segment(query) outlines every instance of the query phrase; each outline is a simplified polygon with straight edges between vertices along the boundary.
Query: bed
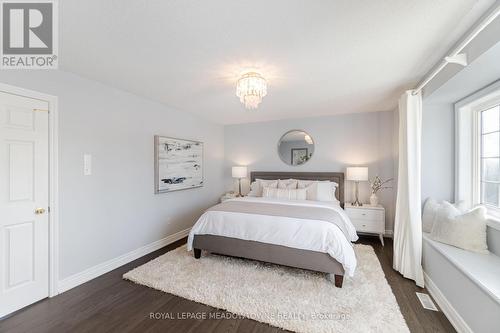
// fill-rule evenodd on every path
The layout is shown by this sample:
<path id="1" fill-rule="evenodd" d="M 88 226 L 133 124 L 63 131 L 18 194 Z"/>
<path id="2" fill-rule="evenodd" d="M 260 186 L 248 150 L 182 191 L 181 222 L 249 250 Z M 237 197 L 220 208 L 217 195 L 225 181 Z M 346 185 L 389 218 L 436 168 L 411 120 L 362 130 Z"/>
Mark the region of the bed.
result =
<path id="1" fill-rule="evenodd" d="M 357 240 L 357 235 L 353 225 L 343 210 L 344 200 L 344 174 L 335 172 L 252 172 L 250 177 L 252 182 L 258 179 L 270 180 L 287 179 L 330 181 L 338 184 L 335 195 L 339 203 L 302 200 L 285 200 L 266 198 L 238 198 L 226 201 L 207 210 L 192 228 L 188 238 L 188 250 L 193 250 L 194 257 L 200 259 L 202 250 L 214 253 L 231 256 L 256 260 L 298 268 L 327 273 L 334 281 L 335 286 L 341 288 L 345 274 L 353 276 L 356 265 L 356 259 L 351 241 Z"/>

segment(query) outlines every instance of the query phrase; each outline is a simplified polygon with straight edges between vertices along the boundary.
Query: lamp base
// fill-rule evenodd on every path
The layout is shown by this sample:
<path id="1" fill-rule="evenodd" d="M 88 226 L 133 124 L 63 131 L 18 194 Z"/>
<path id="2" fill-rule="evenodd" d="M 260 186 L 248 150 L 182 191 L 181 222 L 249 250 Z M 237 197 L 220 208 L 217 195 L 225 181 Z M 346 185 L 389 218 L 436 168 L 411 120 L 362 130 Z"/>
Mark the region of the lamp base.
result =
<path id="1" fill-rule="evenodd" d="M 352 204 L 352 206 L 359 207 L 363 206 L 363 205 L 359 200 L 358 195 L 359 197 L 359 181 L 356 181 L 355 184 L 355 200 Z"/>
<path id="2" fill-rule="evenodd" d="M 243 197 L 243 196 L 241 192 L 241 179 L 243 178 L 238 178 L 238 182 L 239 188 L 238 195 L 237 193 L 236 197 Z"/>

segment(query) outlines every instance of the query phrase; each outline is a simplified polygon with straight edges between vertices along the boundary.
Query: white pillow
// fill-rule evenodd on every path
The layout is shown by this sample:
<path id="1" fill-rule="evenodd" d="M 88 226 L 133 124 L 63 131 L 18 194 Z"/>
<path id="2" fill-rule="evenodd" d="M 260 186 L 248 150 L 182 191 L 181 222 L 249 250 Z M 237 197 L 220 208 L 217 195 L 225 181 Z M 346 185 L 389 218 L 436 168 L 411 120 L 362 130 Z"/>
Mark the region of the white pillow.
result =
<path id="1" fill-rule="evenodd" d="M 444 202 L 438 211 L 437 218 L 432 229 L 431 238 L 437 241 L 458 247 L 463 249 L 480 253 L 487 254 L 488 252 L 486 231 L 487 227 L 486 208 L 483 206 L 478 206 L 464 214 L 460 214 L 459 210 L 448 202 Z"/>
<path id="2" fill-rule="evenodd" d="M 316 195 L 316 200 L 319 201 L 334 201 L 335 199 L 335 188 L 333 183 L 331 182 L 317 182 L 316 185 L 317 190 Z"/>
<path id="3" fill-rule="evenodd" d="M 304 188 L 307 190 L 307 200 L 322 201 L 327 201 L 338 202 L 335 196 L 335 192 L 338 185 L 337 183 L 328 181 L 299 180 L 297 186 L 299 189 Z"/>
<path id="4" fill-rule="evenodd" d="M 264 187 L 266 187 L 277 188 L 278 182 L 278 180 L 270 180 L 256 179 L 255 181 L 251 183 L 250 187 L 250 191 L 247 196 L 256 197 L 262 197 L 263 186 Z"/>
<path id="5" fill-rule="evenodd" d="M 278 188 L 292 189 L 296 189 L 297 188 L 298 180 L 292 179 L 283 180 L 279 179 L 278 182 Z"/>
<path id="6" fill-rule="evenodd" d="M 432 198 L 427 198 L 424 205 L 423 209 L 422 218 L 422 231 L 427 233 L 431 232 L 432 228 L 434 224 L 437 213 L 438 210 L 441 205 L 434 199 Z"/>
<path id="7" fill-rule="evenodd" d="M 264 187 L 263 190 L 263 197 L 272 198 L 291 200 L 306 200 L 307 190 L 305 189 L 290 189 L 278 188 Z"/>
<path id="8" fill-rule="evenodd" d="M 443 204 L 443 202 L 439 203 L 434 198 L 428 198 L 424 205 L 422 216 L 422 232 L 430 233 L 434 224 L 436 220 L 437 216 L 439 210 Z M 457 203 L 451 205 L 458 210 L 457 215 L 466 212 L 466 206 L 465 201 L 460 201 Z"/>

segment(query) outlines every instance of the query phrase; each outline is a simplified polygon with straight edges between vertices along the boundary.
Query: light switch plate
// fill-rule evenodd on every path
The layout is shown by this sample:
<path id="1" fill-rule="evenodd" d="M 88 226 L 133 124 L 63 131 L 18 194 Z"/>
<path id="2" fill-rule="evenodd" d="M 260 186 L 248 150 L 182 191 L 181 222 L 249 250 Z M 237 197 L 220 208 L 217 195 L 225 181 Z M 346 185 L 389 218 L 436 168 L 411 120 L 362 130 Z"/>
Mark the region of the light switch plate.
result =
<path id="1" fill-rule="evenodd" d="M 84 156 L 84 161 L 83 172 L 85 176 L 88 176 L 92 174 L 92 168 L 91 166 L 92 162 L 92 158 L 91 154 L 85 153 Z"/>

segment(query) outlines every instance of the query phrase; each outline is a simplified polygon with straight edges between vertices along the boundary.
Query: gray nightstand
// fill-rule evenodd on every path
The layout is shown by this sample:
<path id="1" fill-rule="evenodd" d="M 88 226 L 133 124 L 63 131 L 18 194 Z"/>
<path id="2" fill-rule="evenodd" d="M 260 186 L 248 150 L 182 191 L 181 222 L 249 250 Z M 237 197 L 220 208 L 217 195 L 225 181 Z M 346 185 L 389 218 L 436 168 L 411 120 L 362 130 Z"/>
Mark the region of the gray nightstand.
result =
<path id="1" fill-rule="evenodd" d="M 385 211 L 384 207 L 380 205 L 376 206 L 364 205 L 359 207 L 353 206 L 349 203 L 346 203 L 344 208 L 346 213 L 355 227 L 358 233 L 375 234 L 379 236 L 382 246 L 384 243 L 383 236 L 385 232 Z"/>

